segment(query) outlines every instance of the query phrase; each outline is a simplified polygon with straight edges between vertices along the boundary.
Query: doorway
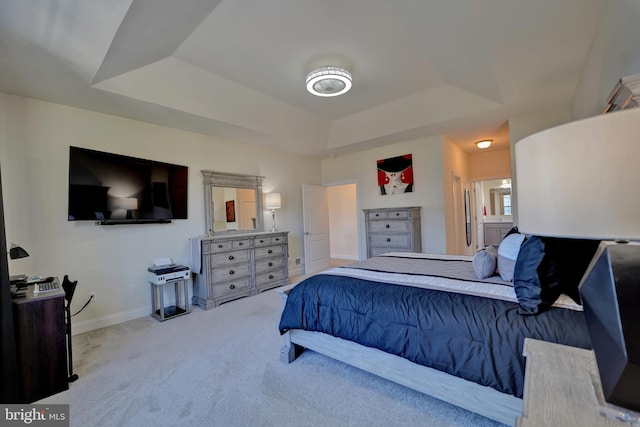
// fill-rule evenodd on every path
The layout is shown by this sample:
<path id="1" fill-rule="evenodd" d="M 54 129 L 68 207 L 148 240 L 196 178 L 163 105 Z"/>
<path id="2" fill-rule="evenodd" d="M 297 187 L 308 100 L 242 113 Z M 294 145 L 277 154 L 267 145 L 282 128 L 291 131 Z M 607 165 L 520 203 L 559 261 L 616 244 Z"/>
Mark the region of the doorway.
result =
<path id="1" fill-rule="evenodd" d="M 357 188 L 355 183 L 327 186 L 328 202 L 330 246 L 330 266 L 338 266 L 348 264 L 359 260 L 359 248 L 357 198 Z"/>
<path id="2" fill-rule="evenodd" d="M 475 208 L 474 213 L 476 224 L 476 230 L 478 238 L 476 241 L 476 251 L 489 245 L 499 245 L 500 241 L 513 225 L 513 218 L 511 208 L 511 177 L 504 177 L 490 180 L 474 181 L 473 185 L 475 202 Z"/>
<path id="3" fill-rule="evenodd" d="M 303 184 L 303 206 L 305 275 L 312 274 L 330 267 L 339 266 L 349 264 L 359 259 L 359 221 L 357 205 L 357 188 L 355 183 L 349 183 L 326 186 L 309 185 Z"/>

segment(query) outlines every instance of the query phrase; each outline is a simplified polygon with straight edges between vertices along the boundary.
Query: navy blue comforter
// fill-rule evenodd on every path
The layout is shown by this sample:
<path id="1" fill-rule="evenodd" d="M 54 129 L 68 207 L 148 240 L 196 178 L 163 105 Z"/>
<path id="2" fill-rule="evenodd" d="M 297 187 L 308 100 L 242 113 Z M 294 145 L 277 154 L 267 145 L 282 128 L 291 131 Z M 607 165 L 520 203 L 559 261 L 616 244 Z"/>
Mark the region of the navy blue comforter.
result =
<path id="1" fill-rule="evenodd" d="M 583 348 L 590 348 L 590 340 L 583 312 L 560 308 L 554 308 L 535 316 L 518 315 L 518 304 L 494 299 L 383 283 L 342 276 L 319 274 L 303 281 L 291 290 L 281 317 L 279 328 L 282 334 L 291 329 L 301 329 L 325 333 L 400 356 L 418 364 L 426 366 L 520 397 L 523 393 L 525 361 L 522 352 L 524 339 L 528 337 Z"/>

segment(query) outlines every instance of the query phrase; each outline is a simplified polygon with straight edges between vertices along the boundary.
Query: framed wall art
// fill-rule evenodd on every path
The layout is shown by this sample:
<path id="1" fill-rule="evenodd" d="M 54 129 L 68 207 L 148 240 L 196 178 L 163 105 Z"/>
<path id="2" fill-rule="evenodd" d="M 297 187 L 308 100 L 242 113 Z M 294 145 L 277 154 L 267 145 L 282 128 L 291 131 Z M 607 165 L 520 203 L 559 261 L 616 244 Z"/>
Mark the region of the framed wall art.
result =
<path id="1" fill-rule="evenodd" d="M 387 195 L 413 192 L 413 185 L 412 154 L 405 154 L 405 155 L 379 160 L 377 162 L 377 173 L 378 185 L 381 195 Z"/>

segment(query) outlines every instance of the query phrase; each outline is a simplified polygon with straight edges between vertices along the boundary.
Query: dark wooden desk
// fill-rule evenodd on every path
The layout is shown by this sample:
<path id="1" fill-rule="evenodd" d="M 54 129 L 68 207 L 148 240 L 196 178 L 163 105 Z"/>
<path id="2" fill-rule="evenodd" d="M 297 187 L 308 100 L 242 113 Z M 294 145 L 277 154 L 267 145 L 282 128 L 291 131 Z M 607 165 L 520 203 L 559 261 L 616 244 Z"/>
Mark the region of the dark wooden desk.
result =
<path id="1" fill-rule="evenodd" d="M 61 286 L 58 290 L 34 294 L 34 285 L 28 285 L 25 297 L 12 300 L 18 361 L 18 373 L 21 402 L 26 403 L 31 403 L 51 395 L 68 389 L 68 382 L 66 340 L 65 305 L 64 292 Z"/>

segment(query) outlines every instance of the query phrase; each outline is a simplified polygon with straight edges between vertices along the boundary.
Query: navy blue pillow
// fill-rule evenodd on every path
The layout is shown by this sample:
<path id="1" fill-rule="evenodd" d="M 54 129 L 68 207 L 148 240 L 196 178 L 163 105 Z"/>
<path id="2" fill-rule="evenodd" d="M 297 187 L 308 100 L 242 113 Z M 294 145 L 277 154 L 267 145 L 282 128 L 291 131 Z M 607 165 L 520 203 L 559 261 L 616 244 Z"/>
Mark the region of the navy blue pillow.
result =
<path id="1" fill-rule="evenodd" d="M 545 253 L 545 241 L 537 236 L 530 236 L 525 240 L 520 249 L 514 270 L 514 289 L 520 306 L 519 310 L 520 314 L 530 315 L 540 313 L 549 307 L 555 302 L 562 292 L 556 266 Z"/>

